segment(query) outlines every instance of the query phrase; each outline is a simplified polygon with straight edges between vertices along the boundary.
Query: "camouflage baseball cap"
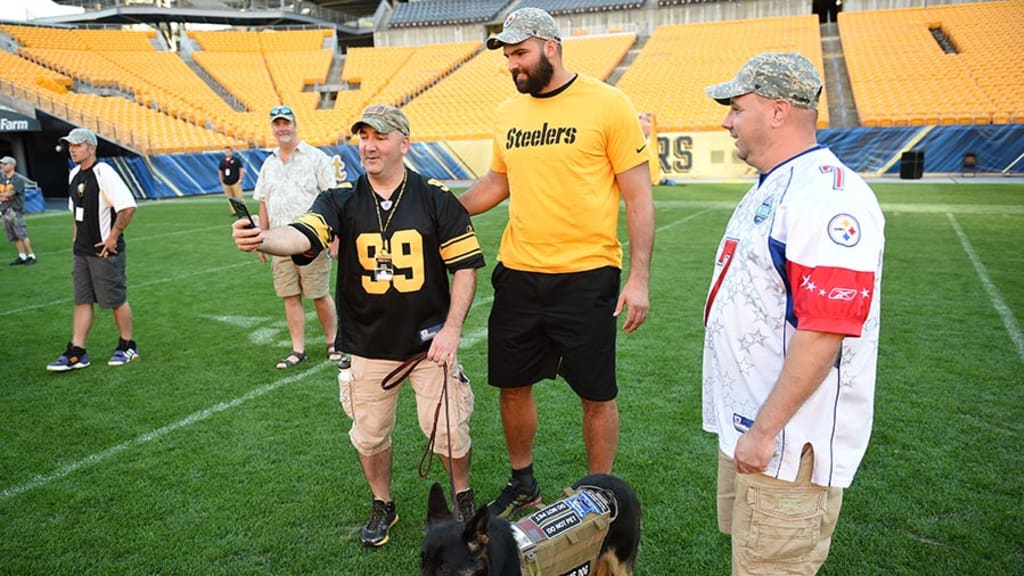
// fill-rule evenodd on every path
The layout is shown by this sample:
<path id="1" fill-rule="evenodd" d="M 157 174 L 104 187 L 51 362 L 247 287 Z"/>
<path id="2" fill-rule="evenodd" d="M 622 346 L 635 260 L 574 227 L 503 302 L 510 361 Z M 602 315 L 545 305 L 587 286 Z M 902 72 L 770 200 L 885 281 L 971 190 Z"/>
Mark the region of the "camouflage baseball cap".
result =
<path id="1" fill-rule="evenodd" d="M 822 87 L 821 78 L 812 63 L 805 57 L 797 53 L 763 53 L 749 60 L 741 69 L 735 79 L 705 88 L 707 94 L 721 104 L 729 105 L 732 98 L 750 93 L 755 93 L 767 98 L 787 100 L 796 106 L 816 110 Z"/>
<path id="2" fill-rule="evenodd" d="M 506 44 L 517 44 L 533 37 L 561 42 L 561 35 L 557 24 L 550 14 L 540 8 L 526 7 L 513 12 L 505 19 L 502 32 L 489 37 L 486 42 L 487 48 L 492 50 L 500 48 Z"/>
<path id="3" fill-rule="evenodd" d="M 65 141 L 71 144 L 81 144 L 83 143 L 95 146 L 98 144 L 97 136 L 92 130 L 85 128 L 75 128 L 70 131 L 68 135 L 60 138 L 61 141 Z"/>
<path id="4" fill-rule="evenodd" d="M 408 120 L 402 111 L 398 108 L 393 106 L 380 104 L 370 106 L 365 109 L 361 118 L 351 126 L 351 130 L 353 134 L 358 134 L 360 127 L 364 124 L 371 127 L 379 133 L 384 134 L 397 130 L 407 136 L 411 133 Z"/>

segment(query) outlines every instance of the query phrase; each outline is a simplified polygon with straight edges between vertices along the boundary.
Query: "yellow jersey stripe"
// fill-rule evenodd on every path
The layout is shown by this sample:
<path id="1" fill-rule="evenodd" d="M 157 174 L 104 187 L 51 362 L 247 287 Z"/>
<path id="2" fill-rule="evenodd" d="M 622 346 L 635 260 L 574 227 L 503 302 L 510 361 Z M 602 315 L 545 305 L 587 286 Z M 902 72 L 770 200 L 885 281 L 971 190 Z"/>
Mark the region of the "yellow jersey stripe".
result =
<path id="1" fill-rule="evenodd" d="M 320 245 L 321 250 L 327 249 L 331 241 L 333 234 L 329 226 L 325 220 L 321 215 L 314 213 L 306 213 L 298 218 L 294 224 L 305 228 L 315 236 Z"/>
<path id="2" fill-rule="evenodd" d="M 439 251 L 443 261 L 448 264 L 462 260 L 469 256 L 481 253 L 480 245 L 476 236 L 472 232 L 467 234 L 454 238 L 439 247 Z"/>

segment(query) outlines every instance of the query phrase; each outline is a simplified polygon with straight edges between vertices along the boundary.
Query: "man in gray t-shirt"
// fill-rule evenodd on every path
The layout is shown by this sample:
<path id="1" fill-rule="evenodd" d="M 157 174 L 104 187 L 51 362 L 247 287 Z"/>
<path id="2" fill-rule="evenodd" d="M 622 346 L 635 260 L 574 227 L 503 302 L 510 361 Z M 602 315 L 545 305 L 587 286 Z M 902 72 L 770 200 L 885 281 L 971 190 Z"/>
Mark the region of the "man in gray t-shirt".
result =
<path id="1" fill-rule="evenodd" d="M 26 178 L 15 172 L 17 162 L 13 157 L 5 156 L 0 159 L 0 213 L 2 217 L 5 232 L 8 240 L 15 243 L 18 251 L 18 257 L 9 265 L 30 265 L 36 263 L 36 258 L 31 246 L 23 216 L 25 199 Z"/>

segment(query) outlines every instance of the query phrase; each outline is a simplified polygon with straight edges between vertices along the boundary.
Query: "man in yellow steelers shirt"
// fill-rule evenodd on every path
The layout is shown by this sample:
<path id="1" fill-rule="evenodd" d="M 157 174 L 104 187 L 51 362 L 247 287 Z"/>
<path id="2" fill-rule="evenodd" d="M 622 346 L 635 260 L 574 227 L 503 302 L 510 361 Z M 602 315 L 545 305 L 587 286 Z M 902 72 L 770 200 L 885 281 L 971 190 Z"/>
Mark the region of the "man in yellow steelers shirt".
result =
<path id="1" fill-rule="evenodd" d="M 493 274 L 494 300 L 490 316 L 488 344 L 489 382 L 500 389 L 500 409 L 513 477 L 490 506 L 492 514 L 505 518 L 540 501 L 540 489 L 533 473 L 533 445 L 537 427 L 537 411 L 531 387 L 560 373 L 582 401 L 584 438 L 590 473 L 610 473 L 617 448 L 619 425 L 615 371 L 616 318 L 625 309 L 624 331 L 630 333 L 645 321 L 649 308 L 648 285 L 654 230 L 654 213 L 646 143 L 633 104 L 621 90 L 563 68 L 561 36 L 556 21 L 546 12 L 536 8 L 521 8 L 508 16 L 501 32 L 487 39 L 488 49 L 502 48 L 519 94 L 498 106 L 491 169 L 459 198 L 473 216 L 509 199 L 509 217 Z M 625 200 L 630 248 L 630 271 L 620 294 L 622 248 L 617 233 L 620 198 Z"/>

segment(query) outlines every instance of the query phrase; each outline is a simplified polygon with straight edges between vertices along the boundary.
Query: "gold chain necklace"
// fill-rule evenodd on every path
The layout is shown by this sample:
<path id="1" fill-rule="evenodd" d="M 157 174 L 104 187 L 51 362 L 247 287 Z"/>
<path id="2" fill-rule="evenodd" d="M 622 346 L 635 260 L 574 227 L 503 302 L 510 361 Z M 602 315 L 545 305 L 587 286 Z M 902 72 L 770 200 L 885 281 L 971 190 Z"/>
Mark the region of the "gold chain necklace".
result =
<path id="1" fill-rule="evenodd" d="M 389 212 L 386 220 L 382 219 L 381 209 L 376 197 L 377 195 L 368 179 L 367 180 L 376 211 L 381 237 L 385 245 L 385 253 L 389 253 L 389 241 L 385 238 L 385 234 L 404 194 L 407 180 L 407 170 L 403 170 L 403 177 L 400 189 L 398 195 L 392 208 Z"/>

